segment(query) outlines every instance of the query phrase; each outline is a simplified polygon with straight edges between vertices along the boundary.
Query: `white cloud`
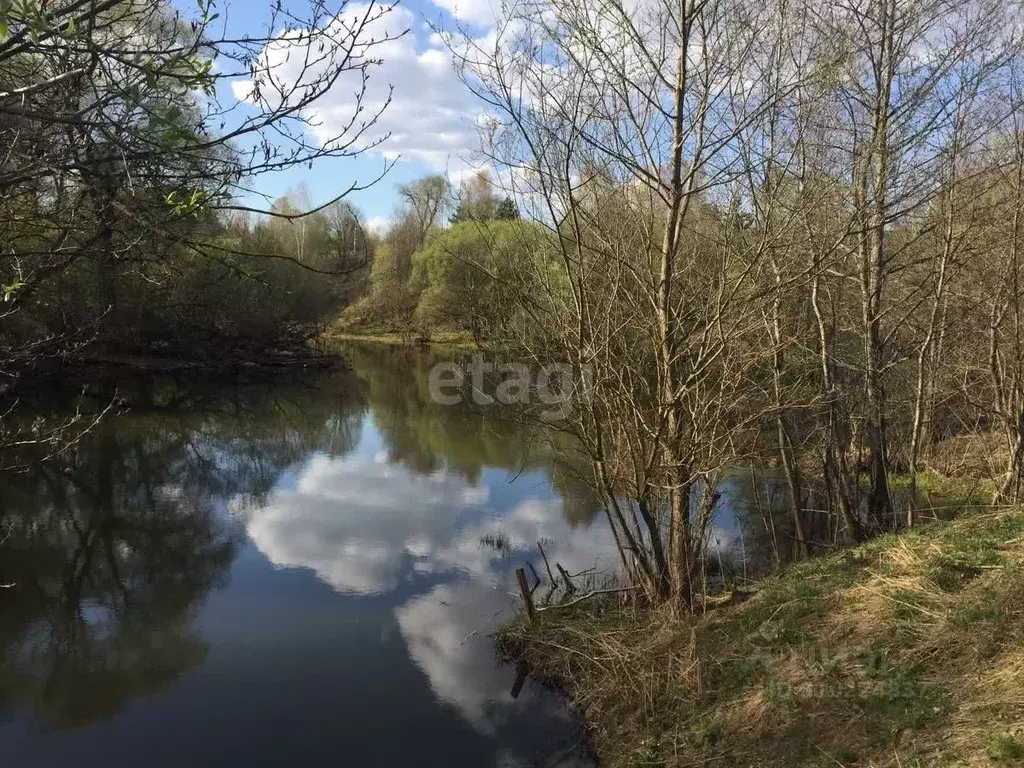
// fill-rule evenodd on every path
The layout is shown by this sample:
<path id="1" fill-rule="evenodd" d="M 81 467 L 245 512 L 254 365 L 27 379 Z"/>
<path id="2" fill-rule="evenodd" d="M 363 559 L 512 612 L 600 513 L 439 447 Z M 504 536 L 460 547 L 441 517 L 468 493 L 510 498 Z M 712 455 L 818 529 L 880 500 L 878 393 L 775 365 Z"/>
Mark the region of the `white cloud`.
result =
<path id="1" fill-rule="evenodd" d="M 361 40 L 395 38 L 368 47 L 361 55 L 381 59 L 380 65 L 369 67 L 369 79 L 361 104 L 364 118 L 385 109 L 375 124 L 364 132 L 359 143 L 364 147 L 383 142 L 373 150 L 388 158 L 400 157 L 419 161 L 438 171 L 461 168 L 479 145 L 476 122 L 479 105 L 454 72 L 450 54 L 437 35 L 417 36 L 415 15 L 407 8 L 397 7 L 367 25 L 362 34 Z M 306 114 L 315 124 L 314 137 L 322 143 L 328 143 L 339 136 L 351 121 L 358 105 L 356 94 L 360 87 L 360 77 L 353 71 L 338 78 L 330 90 L 308 109 Z M 291 31 L 282 35 L 264 50 L 262 60 L 276 79 L 286 84 L 309 82 L 317 73 L 316 67 L 303 74 L 302 63 L 306 57 L 302 44 L 286 42 L 298 33 Z M 247 80 L 232 82 L 233 94 L 240 100 L 252 100 L 252 83 Z M 474 0 L 465 6 L 466 20 L 477 21 L 489 0 Z M 344 20 L 366 12 L 367 6 L 353 3 L 345 7 Z M 338 37 L 346 38 L 342 21 L 337 21 Z"/>
<path id="2" fill-rule="evenodd" d="M 385 216 L 374 216 L 367 219 L 364 223 L 365 230 L 375 235 L 380 235 L 387 231 L 391 223 L 390 218 Z M 386 457 L 386 453 L 381 455 Z"/>
<path id="3" fill-rule="evenodd" d="M 482 734 L 496 734 L 516 712 L 543 713 L 549 718 L 570 720 L 571 714 L 556 693 L 536 685 L 527 685 L 517 701 L 511 698 L 511 690 L 515 676 L 515 667 L 495 664 L 493 642 L 488 633 L 494 622 L 495 606 L 506 602 L 495 590 L 473 582 L 440 585 L 427 593 L 411 600 L 396 611 L 396 620 L 412 660 L 426 674 L 436 698 L 455 707 L 468 722 Z M 586 756 L 567 751 L 559 757 L 551 756 L 545 764 L 557 768 L 592 768 L 593 764 Z M 511 768 L 537 764 L 506 751 L 497 759 L 496 768 Z"/>
<path id="4" fill-rule="evenodd" d="M 572 572 L 599 565 L 611 571 L 617 567 L 606 526 L 570 529 L 561 513 L 561 501 L 526 498 L 505 514 L 485 516 L 469 525 L 457 525 L 467 509 L 486 507 L 490 495 L 486 486 L 472 486 L 458 476 L 442 473 L 420 476 L 400 465 L 382 463 L 374 458 L 334 458 L 315 456 L 300 473 L 295 489 L 280 489 L 272 493 L 264 506 L 239 508 L 251 540 L 276 566 L 309 568 L 337 591 L 362 594 L 387 592 L 397 587 L 404 557 L 413 558 L 416 573 L 462 572 L 492 585 L 507 582 L 508 561 L 499 553 L 480 544 L 485 535 L 503 536 L 516 548 L 534 552 L 538 541 L 556 542 L 548 546 L 548 554 Z"/>
<path id="5" fill-rule="evenodd" d="M 528 497 L 506 514 L 487 518 L 462 530 L 445 545 L 435 550 L 431 556 L 435 569 L 457 568 L 493 584 L 508 584 L 507 564 L 502 557 L 491 549 L 481 546 L 480 541 L 488 536 L 500 536 L 509 541 L 514 549 L 529 551 L 533 555 L 538 553 L 537 542 L 551 542 L 544 547 L 553 567 L 555 559 L 570 572 L 577 572 L 595 567 L 613 573 L 618 566 L 611 537 L 606 525 L 599 521 L 589 527 L 570 529 L 561 512 L 562 504 L 561 500 L 544 500 Z"/>
<path id="6" fill-rule="evenodd" d="M 542 540 L 553 567 L 556 560 L 571 573 L 595 566 L 612 572 L 617 565 L 608 528 L 599 521 L 587 528 L 570 529 L 563 519 L 560 502 L 526 498 L 506 514 L 487 518 L 453 533 L 447 545 L 435 549 L 423 563 L 424 570 L 447 571 L 455 569 L 468 575 L 468 579 L 434 588 L 430 593 L 415 598 L 396 610 L 396 620 L 414 662 L 424 671 L 437 698 L 456 706 L 463 717 L 482 733 L 492 732 L 510 701 L 511 669 L 494 666 L 492 645 L 489 634 L 510 605 L 507 589 L 512 582 L 511 566 L 522 561 L 510 559 L 480 544 L 485 534 L 502 534 L 520 556 L 527 549 L 535 560 L 537 542 Z M 534 690 L 540 701 L 532 704 L 553 704 L 551 700 Z"/>
<path id="7" fill-rule="evenodd" d="M 493 732 L 493 724 L 487 715 L 493 710 L 491 702 L 510 701 L 509 692 L 512 682 L 509 669 L 495 666 L 492 642 L 481 629 L 488 627 L 496 607 L 504 601 L 494 590 L 471 582 L 462 582 L 454 585 L 442 585 L 398 608 L 396 614 L 398 625 L 412 659 L 428 676 L 431 687 L 438 698 L 457 707 L 463 717 L 481 732 Z"/>
<path id="8" fill-rule="evenodd" d="M 537 541 L 543 541 L 553 568 L 556 561 L 572 573 L 593 567 L 613 572 L 618 565 L 608 527 L 598 520 L 592 526 L 571 528 L 562 514 L 562 501 L 526 496 L 505 512 L 492 508 L 488 488 L 442 472 L 423 477 L 400 465 L 379 462 L 378 457 L 335 458 L 317 455 L 300 472 L 294 489 L 276 489 L 262 507 L 239 506 L 238 512 L 253 543 L 277 566 L 307 568 L 340 593 L 379 594 L 396 590 L 407 563 L 415 577 L 442 576 L 449 580 L 395 608 L 396 621 L 414 662 L 424 671 L 437 697 L 453 705 L 480 732 L 493 732 L 515 705 L 509 697 L 512 672 L 495 666 L 489 634 L 511 604 L 508 592 L 514 566 L 527 554 L 537 564 Z M 482 544 L 483 537 L 499 535 L 511 544 L 513 557 Z"/>

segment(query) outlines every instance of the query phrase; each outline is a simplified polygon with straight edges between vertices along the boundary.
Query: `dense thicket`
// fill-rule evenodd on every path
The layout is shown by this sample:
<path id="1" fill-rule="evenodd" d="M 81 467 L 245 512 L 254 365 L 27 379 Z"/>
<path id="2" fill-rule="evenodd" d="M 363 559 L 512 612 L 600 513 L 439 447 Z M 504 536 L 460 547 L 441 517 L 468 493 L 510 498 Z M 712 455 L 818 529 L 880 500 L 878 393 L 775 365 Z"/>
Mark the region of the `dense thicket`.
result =
<path id="1" fill-rule="evenodd" d="M 642 3 L 629 5 L 551 0 L 538 9 L 509 8 L 493 39 L 451 38 L 466 83 L 488 106 L 486 146 L 532 226 L 544 227 L 547 258 L 520 261 L 501 293 L 531 315 L 519 341 L 540 361 L 555 356 L 573 363 L 592 394 L 565 425 L 588 453 L 628 570 L 650 593 L 688 604 L 711 524 L 718 472 L 742 456 L 769 456 L 781 466 L 791 491 L 793 549 L 802 554 L 815 545 L 807 531 L 824 527 L 856 540 L 915 520 L 916 476 L 967 435 L 995 435 L 986 456 L 1003 498 L 1019 499 L 1024 491 L 1024 344 L 1021 259 L 1024 242 L 1024 47 L 1019 3 L 900 0 Z M 910 473 L 910 504 L 899 506 L 890 481 L 896 470 Z"/>

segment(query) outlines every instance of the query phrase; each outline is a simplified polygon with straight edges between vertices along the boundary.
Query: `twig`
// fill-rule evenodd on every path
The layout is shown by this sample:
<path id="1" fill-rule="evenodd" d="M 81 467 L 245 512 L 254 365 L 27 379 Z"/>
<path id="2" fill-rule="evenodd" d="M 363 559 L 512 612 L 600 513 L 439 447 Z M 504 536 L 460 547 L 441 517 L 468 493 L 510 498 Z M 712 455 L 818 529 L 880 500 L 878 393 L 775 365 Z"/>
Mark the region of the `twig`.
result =
<path id="1" fill-rule="evenodd" d="M 642 588 L 639 586 L 630 586 L 628 587 L 595 590 L 585 594 L 571 601 L 557 604 L 537 609 L 539 611 L 547 610 L 555 608 L 562 608 L 569 607 L 597 595 L 628 592 Z"/>
<path id="2" fill-rule="evenodd" d="M 542 546 L 541 542 L 537 541 L 537 545 L 540 552 L 544 561 L 549 578 L 553 586 L 557 586 L 557 581 L 553 575 L 550 565 Z"/>
<path id="3" fill-rule="evenodd" d="M 565 584 L 567 594 L 574 592 L 576 590 L 575 586 L 571 580 L 570 576 L 560 563 L 556 561 L 556 567 L 562 577 Z"/>
<path id="4" fill-rule="evenodd" d="M 532 563 L 528 561 L 526 565 L 530 570 L 534 578 L 535 582 L 533 586 L 530 590 L 531 596 L 541 584 L 541 580 L 537 572 Z"/>

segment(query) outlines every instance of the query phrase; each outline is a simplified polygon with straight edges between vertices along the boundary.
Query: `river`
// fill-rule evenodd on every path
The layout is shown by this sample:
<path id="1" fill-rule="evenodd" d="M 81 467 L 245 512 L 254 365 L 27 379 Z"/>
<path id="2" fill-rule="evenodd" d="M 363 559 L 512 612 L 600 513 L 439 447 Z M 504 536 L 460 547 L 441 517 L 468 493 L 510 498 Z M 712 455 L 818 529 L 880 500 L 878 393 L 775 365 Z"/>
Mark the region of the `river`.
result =
<path id="1" fill-rule="evenodd" d="M 616 568 L 602 513 L 584 484 L 533 430 L 486 409 L 436 405 L 427 394 L 430 354 L 397 348 L 355 347 L 346 372 L 287 376 L 287 381 L 182 382 L 149 377 L 128 385 L 132 409 L 102 421 L 62 460 L 24 466 L 0 476 L 0 584 L 0 693 L 0 762 L 5 766 L 106 765 L 586 766 L 579 722 L 563 700 L 530 680 L 512 696 L 518 670 L 495 660 L 491 631 L 515 610 L 513 569 L 530 559 L 543 572 L 536 543 L 571 573 Z M 758 543 L 741 540 L 743 527 L 728 515 L 714 536 L 754 558 Z"/>

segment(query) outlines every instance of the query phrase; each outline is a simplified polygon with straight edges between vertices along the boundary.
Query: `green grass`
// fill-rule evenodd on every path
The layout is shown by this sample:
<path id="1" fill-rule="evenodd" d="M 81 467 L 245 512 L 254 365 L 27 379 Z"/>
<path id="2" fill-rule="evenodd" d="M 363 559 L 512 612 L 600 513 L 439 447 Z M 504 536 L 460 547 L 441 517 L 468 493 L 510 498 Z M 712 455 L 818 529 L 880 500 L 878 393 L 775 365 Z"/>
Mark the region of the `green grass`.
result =
<path id="1" fill-rule="evenodd" d="M 480 347 L 467 332 L 436 332 L 427 337 L 414 333 L 384 332 L 353 332 L 329 331 L 325 336 L 325 340 L 329 342 L 350 342 L 384 344 L 399 346 L 412 346 L 423 345 L 438 349 L 454 351 L 477 351 Z"/>
<path id="2" fill-rule="evenodd" d="M 498 647 L 504 655 L 525 659 L 536 676 L 566 691 L 583 715 L 603 765 L 874 766 L 1024 765 L 1024 512 L 975 507 L 951 522 L 932 522 L 900 535 L 890 534 L 831 556 L 797 564 L 762 582 L 747 601 L 694 616 L 676 616 L 665 609 L 597 599 L 541 614 L 535 627 L 516 622 L 499 632 Z"/>
<path id="3" fill-rule="evenodd" d="M 993 737 L 987 749 L 987 755 L 993 763 L 1005 765 L 1024 765 L 1024 740 L 1008 735 L 998 735 Z"/>

